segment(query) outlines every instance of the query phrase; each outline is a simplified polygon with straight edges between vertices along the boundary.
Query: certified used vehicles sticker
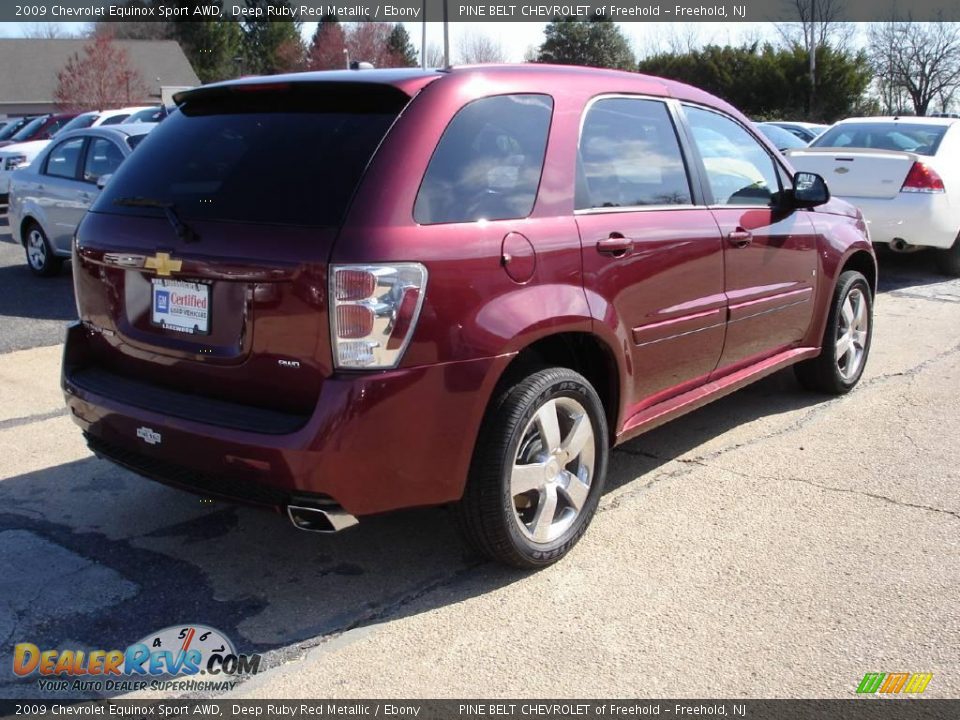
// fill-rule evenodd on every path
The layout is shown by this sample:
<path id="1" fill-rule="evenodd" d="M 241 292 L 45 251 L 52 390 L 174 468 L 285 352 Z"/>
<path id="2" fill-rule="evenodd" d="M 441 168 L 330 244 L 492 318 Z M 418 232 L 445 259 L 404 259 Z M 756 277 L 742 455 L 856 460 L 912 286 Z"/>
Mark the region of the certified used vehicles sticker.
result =
<path id="1" fill-rule="evenodd" d="M 73 648 L 43 649 L 29 641 L 15 644 L 13 659 L 13 673 L 22 678 L 36 676 L 40 690 L 51 692 L 127 692 L 146 689 L 163 690 L 219 691 L 232 689 L 243 675 L 254 675 L 260 670 L 261 656 L 257 654 L 239 654 L 228 637 L 216 629 L 203 624 L 171 626 L 150 634 L 124 649 L 86 649 Z"/>

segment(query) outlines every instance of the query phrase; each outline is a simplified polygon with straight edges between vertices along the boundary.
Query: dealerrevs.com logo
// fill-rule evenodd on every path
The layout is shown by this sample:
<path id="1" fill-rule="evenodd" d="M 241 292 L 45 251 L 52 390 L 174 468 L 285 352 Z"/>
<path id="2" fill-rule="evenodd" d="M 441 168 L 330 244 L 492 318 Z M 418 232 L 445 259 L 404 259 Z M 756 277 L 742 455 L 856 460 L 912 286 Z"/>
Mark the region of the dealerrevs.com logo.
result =
<path id="1" fill-rule="evenodd" d="M 260 669 L 261 656 L 257 654 L 246 655 L 237 653 L 233 644 L 224 634 L 214 628 L 201 625 L 183 625 L 168 627 L 148 636 L 122 650 L 43 649 L 29 642 L 19 643 L 14 648 L 13 673 L 20 677 L 38 676 L 39 689 L 51 692 L 128 692 L 147 689 L 158 690 L 196 690 L 219 691 L 232 689 L 239 681 L 240 676 L 256 674 Z"/>

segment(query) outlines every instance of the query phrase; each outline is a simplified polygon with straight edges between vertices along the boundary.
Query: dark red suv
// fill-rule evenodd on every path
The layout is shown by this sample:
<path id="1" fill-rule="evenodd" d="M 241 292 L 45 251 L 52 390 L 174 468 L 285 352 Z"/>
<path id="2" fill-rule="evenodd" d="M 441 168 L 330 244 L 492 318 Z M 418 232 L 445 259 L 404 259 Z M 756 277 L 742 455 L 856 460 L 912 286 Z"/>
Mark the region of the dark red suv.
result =
<path id="1" fill-rule="evenodd" d="M 407 507 L 450 504 L 468 542 L 491 557 L 526 568 L 549 564 L 570 549 L 586 529 L 603 490 L 610 447 L 791 364 L 811 389 L 842 394 L 858 383 L 869 351 L 876 264 L 863 219 L 855 208 L 830 198 L 820 176 L 792 172 L 782 156 L 733 107 L 692 87 L 633 73 L 525 64 L 432 71 L 344 71 L 248 79 L 186 91 L 177 98 L 179 108 L 153 132 L 110 181 L 77 231 L 73 275 L 81 320 L 69 329 L 62 373 L 68 406 L 95 453 L 151 478 L 201 493 L 279 508 L 301 529 L 335 531 L 363 516 Z"/>

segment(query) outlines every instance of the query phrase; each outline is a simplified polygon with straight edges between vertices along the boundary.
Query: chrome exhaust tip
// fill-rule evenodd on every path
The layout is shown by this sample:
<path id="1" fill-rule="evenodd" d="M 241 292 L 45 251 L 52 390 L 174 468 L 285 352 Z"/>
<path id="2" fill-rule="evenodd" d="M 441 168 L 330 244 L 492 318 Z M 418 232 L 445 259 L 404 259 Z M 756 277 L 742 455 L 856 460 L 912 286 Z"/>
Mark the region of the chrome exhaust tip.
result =
<path id="1" fill-rule="evenodd" d="M 323 508 L 292 505 L 287 505 L 287 515 L 295 528 L 308 532 L 329 533 L 335 533 L 357 524 L 358 521 L 356 517 L 346 512 L 337 505 L 331 505 Z"/>

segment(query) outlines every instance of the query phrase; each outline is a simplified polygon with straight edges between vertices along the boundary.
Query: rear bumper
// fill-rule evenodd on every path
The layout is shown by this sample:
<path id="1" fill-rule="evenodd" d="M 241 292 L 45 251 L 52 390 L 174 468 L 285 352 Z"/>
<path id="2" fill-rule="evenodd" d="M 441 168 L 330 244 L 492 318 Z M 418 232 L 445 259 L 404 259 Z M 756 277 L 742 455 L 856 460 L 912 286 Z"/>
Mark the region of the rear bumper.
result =
<path id="1" fill-rule="evenodd" d="M 846 197 L 844 199 L 861 209 L 869 228 L 871 239 L 874 243 L 885 245 L 896 239 L 901 239 L 913 245 L 946 248 L 952 246 L 960 231 L 960 205 L 951 205 L 945 193 L 899 193 L 896 197 L 889 199 Z"/>
<path id="2" fill-rule="evenodd" d="M 505 356 L 383 372 L 334 375 L 325 381 L 314 413 L 300 429 L 284 434 L 259 433 L 173 416 L 138 400 L 96 393 L 70 380 L 81 363 L 84 329 L 78 322 L 68 328 L 62 383 L 67 405 L 75 422 L 82 428 L 92 449 L 99 455 L 153 479 L 203 494 L 282 509 L 292 501 L 332 499 L 352 515 L 367 515 L 401 508 L 442 504 L 459 499 L 462 494 L 474 446 L 488 397 L 511 356 Z"/>

